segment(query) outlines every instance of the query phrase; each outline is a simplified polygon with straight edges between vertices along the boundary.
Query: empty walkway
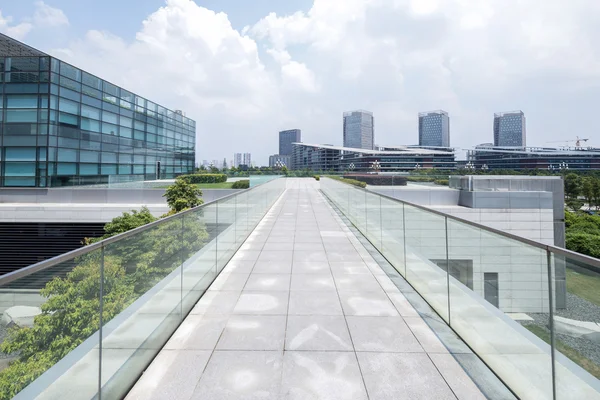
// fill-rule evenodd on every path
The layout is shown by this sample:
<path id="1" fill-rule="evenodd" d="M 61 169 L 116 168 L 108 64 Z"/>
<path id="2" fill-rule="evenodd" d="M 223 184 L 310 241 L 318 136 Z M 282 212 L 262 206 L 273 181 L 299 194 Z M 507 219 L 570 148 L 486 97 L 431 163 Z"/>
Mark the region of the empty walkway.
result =
<path id="1" fill-rule="evenodd" d="M 318 190 L 318 182 L 308 179 L 288 179 L 288 188 L 213 284 L 129 394 L 127 399 L 211 399 L 480 399 L 485 398 L 409 303 L 338 216 Z"/>

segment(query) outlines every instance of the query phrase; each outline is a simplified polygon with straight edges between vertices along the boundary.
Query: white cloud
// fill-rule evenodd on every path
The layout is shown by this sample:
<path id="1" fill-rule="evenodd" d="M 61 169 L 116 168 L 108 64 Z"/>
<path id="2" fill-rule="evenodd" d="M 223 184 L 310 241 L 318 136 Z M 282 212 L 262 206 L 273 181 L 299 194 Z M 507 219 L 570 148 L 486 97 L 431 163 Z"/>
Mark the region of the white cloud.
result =
<path id="1" fill-rule="evenodd" d="M 56 27 L 60 26 L 69 25 L 68 19 L 62 10 L 52 7 L 48 5 L 42 1 L 35 1 L 35 11 L 33 17 L 33 24 L 37 27 Z"/>
<path id="2" fill-rule="evenodd" d="M 0 9 L 0 32 L 12 37 L 16 39 L 23 39 L 31 30 L 33 26 L 29 23 L 24 22 L 14 25 L 13 22 L 13 18 L 10 16 L 4 17 Z"/>
<path id="3" fill-rule="evenodd" d="M 215 13 L 189 0 L 167 0 L 165 5 L 147 17 L 133 41 L 106 32 L 91 31 L 55 53 L 62 58 L 173 109 L 182 109 L 198 122 L 198 159 L 229 159 L 232 152 L 253 152 L 253 158 L 266 163 L 266 156 L 277 151 L 277 129 L 300 127 L 305 141 L 341 144 L 342 111 L 363 108 L 375 112 L 377 144 L 408 144 L 417 142 L 417 111 L 444 108 L 451 114 L 451 144 L 466 147 L 491 140 L 492 112 L 521 108 L 527 113 L 529 144 L 543 145 L 546 140 L 558 140 L 575 132 L 589 132 L 595 113 L 593 103 L 600 94 L 600 26 L 600 2 L 585 0 L 546 0 L 543 7 L 526 0 L 315 0 L 310 10 L 283 15 L 266 12 L 260 21 L 251 21 L 241 32 L 233 28 L 226 13 Z M 68 20 L 50 12 L 52 21 L 64 25 Z M 0 16 L 0 29 L 16 26 Z"/>

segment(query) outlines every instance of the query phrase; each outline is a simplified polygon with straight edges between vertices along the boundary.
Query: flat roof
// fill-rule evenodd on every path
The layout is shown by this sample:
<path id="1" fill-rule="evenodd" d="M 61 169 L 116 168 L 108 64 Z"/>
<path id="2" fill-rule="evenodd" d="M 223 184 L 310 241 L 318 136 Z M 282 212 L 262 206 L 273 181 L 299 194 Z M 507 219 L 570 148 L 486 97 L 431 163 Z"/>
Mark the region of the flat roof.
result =
<path id="1" fill-rule="evenodd" d="M 492 147 L 474 147 L 476 148 L 466 149 L 471 152 L 482 152 L 495 153 L 514 154 L 537 155 L 560 155 L 571 156 L 594 155 L 600 155 L 600 148 L 594 148 L 590 147 L 584 148 L 556 148 L 534 147 Z"/>
<path id="2" fill-rule="evenodd" d="M 367 154 L 378 155 L 390 154 L 393 155 L 419 154 L 444 155 L 453 155 L 455 151 L 445 151 L 433 150 L 425 148 L 418 148 L 406 146 L 395 146 L 395 148 L 400 150 L 386 150 L 386 151 L 356 148 L 319 144 L 314 144 L 294 142 L 293 144 L 302 146 L 333 150 L 348 152 Z"/>

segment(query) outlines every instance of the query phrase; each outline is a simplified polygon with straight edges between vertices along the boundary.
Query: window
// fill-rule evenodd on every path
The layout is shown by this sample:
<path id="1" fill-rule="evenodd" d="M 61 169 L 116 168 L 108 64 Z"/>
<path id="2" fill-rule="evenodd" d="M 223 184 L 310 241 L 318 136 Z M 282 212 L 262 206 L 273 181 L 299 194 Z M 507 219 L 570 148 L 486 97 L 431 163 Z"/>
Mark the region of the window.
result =
<path id="1" fill-rule="evenodd" d="M 79 92 L 61 87 L 60 90 L 60 96 L 64 97 L 71 100 L 79 102 L 81 97 Z"/>
<path id="2" fill-rule="evenodd" d="M 79 115 L 79 103 L 61 98 L 59 102 L 59 110 L 67 113 Z"/>
<path id="3" fill-rule="evenodd" d="M 485 299 L 493 305 L 498 308 L 499 306 L 499 292 L 498 277 L 498 273 L 484 273 L 484 295 Z"/>
<path id="4" fill-rule="evenodd" d="M 76 175 L 77 173 L 77 164 L 75 163 L 57 163 L 57 175 Z"/>
<path id="5" fill-rule="evenodd" d="M 26 71 L 39 71 L 39 57 L 14 57 L 12 58 L 7 58 L 6 63 L 7 71 L 17 72 Z"/>
<path id="6" fill-rule="evenodd" d="M 17 177 L 24 176 L 35 176 L 35 162 L 26 163 L 24 162 L 5 162 L 5 171 L 4 176 L 13 176 Z"/>
<path id="7" fill-rule="evenodd" d="M 117 124 L 118 122 L 118 118 L 117 114 L 112 113 L 107 111 L 103 111 L 102 114 L 102 118 L 103 122 L 109 122 L 107 123 Z"/>
<path id="8" fill-rule="evenodd" d="M 30 122 L 34 123 L 37 122 L 37 110 L 6 110 L 6 123 L 17 122 L 15 123 L 24 122 Z"/>
<path id="9" fill-rule="evenodd" d="M 81 129 L 84 130 L 95 132 L 100 132 L 100 122 L 98 121 L 82 117 L 81 120 Z"/>
<path id="10" fill-rule="evenodd" d="M 7 95 L 6 97 L 7 103 L 6 108 L 38 108 L 38 94 L 30 94 L 28 95 Z"/>
<path id="11" fill-rule="evenodd" d="M 71 149 L 67 149 L 59 148 L 58 151 L 58 161 L 72 162 L 76 162 L 77 160 L 77 150 Z"/>
<path id="12" fill-rule="evenodd" d="M 101 167 L 101 174 L 106 175 L 116 175 L 117 173 L 117 168 L 116 164 L 102 164 Z"/>
<path id="13" fill-rule="evenodd" d="M 81 80 L 81 71 L 78 69 L 70 65 L 63 62 L 61 62 L 60 65 L 60 74 L 69 78 L 75 81 L 80 82 Z"/>
<path id="14" fill-rule="evenodd" d="M 85 164 L 81 163 L 79 169 L 80 167 L 80 175 L 98 175 L 99 173 L 98 168 L 98 164 Z"/>
<path id="15" fill-rule="evenodd" d="M 118 127 L 115 125 L 110 124 L 106 123 L 102 123 L 102 133 L 105 134 L 112 135 L 116 135 L 118 132 Z"/>
<path id="16" fill-rule="evenodd" d="M 87 162 L 98 163 L 100 159 L 100 154 L 99 152 L 89 151 L 81 151 L 80 154 L 80 162 Z"/>
<path id="17" fill-rule="evenodd" d="M 62 124 L 70 125 L 74 126 L 78 126 L 78 116 L 61 112 L 59 114 L 58 122 Z"/>
<path id="18" fill-rule="evenodd" d="M 116 163 L 117 161 L 117 157 L 116 153 L 104 152 L 102 154 L 102 163 Z"/>
<path id="19" fill-rule="evenodd" d="M 5 161 L 36 161 L 36 148 L 32 147 L 28 148 L 8 147 L 5 151 Z"/>

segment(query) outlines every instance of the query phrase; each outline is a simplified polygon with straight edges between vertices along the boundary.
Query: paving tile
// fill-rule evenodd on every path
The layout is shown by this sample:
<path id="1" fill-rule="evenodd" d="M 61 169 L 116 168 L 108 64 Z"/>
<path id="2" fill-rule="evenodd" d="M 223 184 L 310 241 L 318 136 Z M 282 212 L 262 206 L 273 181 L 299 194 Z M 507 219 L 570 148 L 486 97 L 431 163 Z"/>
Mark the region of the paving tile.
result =
<path id="1" fill-rule="evenodd" d="M 335 291 L 336 289 L 332 275 L 330 273 L 326 274 L 292 274 L 291 285 L 290 290 L 295 291 Z"/>
<path id="2" fill-rule="evenodd" d="M 398 312 L 384 292 L 339 292 L 342 305 L 345 315 L 364 316 L 399 316 Z"/>
<path id="3" fill-rule="evenodd" d="M 402 317 L 419 317 L 418 313 L 402 293 L 386 293 Z"/>
<path id="4" fill-rule="evenodd" d="M 292 251 L 278 251 L 272 250 L 274 251 L 262 251 L 259 257 L 258 256 L 257 264 L 264 261 L 292 261 Z"/>
<path id="5" fill-rule="evenodd" d="M 270 315 L 286 315 L 287 313 L 289 292 L 273 291 L 257 291 L 253 292 L 249 291 L 244 291 L 240 296 L 238 302 L 233 311 L 234 314 Z"/>
<path id="6" fill-rule="evenodd" d="M 288 315 L 343 315 L 342 309 L 338 295 L 335 291 L 321 291 L 317 292 L 291 291 L 290 294 Z"/>
<path id="7" fill-rule="evenodd" d="M 322 243 L 303 243 L 299 242 L 301 243 L 294 243 L 294 250 L 297 251 L 325 251 L 324 247 L 323 247 Z"/>
<path id="8" fill-rule="evenodd" d="M 226 266 L 222 273 L 250 273 L 252 270 L 256 261 L 230 261 Z"/>
<path id="9" fill-rule="evenodd" d="M 222 315 L 228 315 L 232 313 L 240 297 L 240 292 L 207 291 L 201 298 L 191 311 L 191 314 Z"/>
<path id="10" fill-rule="evenodd" d="M 263 251 L 290 251 L 294 250 L 294 242 L 272 243 L 267 242 L 263 248 Z"/>
<path id="11" fill-rule="evenodd" d="M 348 352 L 301 352 L 289 351 L 285 353 L 280 398 L 285 399 L 310 400 L 324 399 L 331 400 L 367 400 L 366 392 L 354 353 Z"/>
<path id="12" fill-rule="evenodd" d="M 253 274 L 260 273 L 267 273 L 271 274 L 276 273 L 285 273 L 290 274 L 292 269 L 292 262 L 290 258 L 285 260 L 258 261 L 257 261 L 252 272 Z"/>
<path id="13" fill-rule="evenodd" d="M 338 274 L 334 273 L 335 284 L 340 292 L 351 291 L 355 292 L 359 291 L 384 293 L 378 281 L 370 274 L 369 275 L 363 274 Z"/>
<path id="14" fill-rule="evenodd" d="M 352 351 L 353 347 L 345 320 L 343 316 L 288 316 L 285 349 L 288 350 L 325 350 Z"/>
<path id="15" fill-rule="evenodd" d="M 346 318 L 356 352 L 357 351 L 386 352 L 425 352 L 411 331 L 401 317 L 346 316 Z"/>
<path id="16" fill-rule="evenodd" d="M 213 351 L 167 350 L 162 350 L 132 389 L 126 396 L 126 400 L 186 400 L 190 399 L 198 382 Z"/>
<path id="17" fill-rule="evenodd" d="M 192 400 L 267 400 L 279 398 L 283 358 L 282 352 L 276 351 L 215 351 L 210 360 L 203 375 L 192 396 Z"/>
<path id="18" fill-rule="evenodd" d="M 293 256 L 293 261 L 306 262 L 327 262 L 327 254 L 323 251 L 319 251 L 297 250 L 299 251 L 294 251 Z"/>
<path id="19" fill-rule="evenodd" d="M 220 350 L 283 350 L 286 325 L 286 316 L 262 316 L 236 315 L 230 317 L 220 338 L 216 348 Z"/>
<path id="20" fill-rule="evenodd" d="M 257 273 L 250 275 L 244 287 L 244 291 L 290 291 L 290 274 L 265 274 Z"/>
<path id="21" fill-rule="evenodd" d="M 186 318 L 167 342 L 164 348 L 178 350 L 184 349 L 201 350 L 213 350 L 226 324 L 228 317 L 224 316 L 204 315 L 189 315 Z"/>
<path id="22" fill-rule="evenodd" d="M 425 353 L 380 353 L 358 352 L 357 356 L 370 399 L 427 400 L 434 399 L 439 400 L 450 399 L 455 400 L 456 398 L 429 358 Z"/>
<path id="23" fill-rule="evenodd" d="M 453 355 L 449 354 L 429 354 L 430 358 L 440 372 L 459 400 L 483 400 L 487 398 L 485 397 L 465 371 L 455 359 Z"/>
<path id="24" fill-rule="evenodd" d="M 208 289 L 210 291 L 241 291 L 243 288 L 248 278 L 249 273 L 223 273 L 218 276 Z"/>
<path id="25" fill-rule="evenodd" d="M 421 317 L 404 317 L 404 320 L 427 353 L 448 353 L 448 349 L 444 345 Z"/>
<path id="26" fill-rule="evenodd" d="M 326 262 L 293 262 L 292 267 L 292 274 L 331 274 L 330 265 Z"/>

